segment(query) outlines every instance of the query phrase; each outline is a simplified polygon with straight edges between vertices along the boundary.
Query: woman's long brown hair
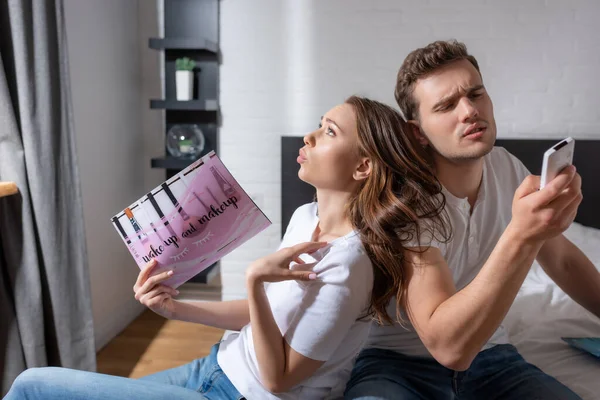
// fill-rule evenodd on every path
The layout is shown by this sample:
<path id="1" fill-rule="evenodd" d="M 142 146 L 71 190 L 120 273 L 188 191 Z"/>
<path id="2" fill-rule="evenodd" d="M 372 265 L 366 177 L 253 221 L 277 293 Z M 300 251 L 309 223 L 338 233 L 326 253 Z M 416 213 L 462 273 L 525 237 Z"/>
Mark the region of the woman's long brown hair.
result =
<path id="1" fill-rule="evenodd" d="M 356 114 L 360 156 L 371 159 L 371 172 L 349 204 L 349 216 L 361 239 L 374 268 L 374 285 L 371 298 L 370 314 L 375 316 L 379 323 L 393 323 L 386 309 L 392 298 L 396 297 L 396 320 L 402 323 L 401 312 L 404 304 L 407 279 L 404 266 L 404 253 L 409 242 L 421 245 L 420 238 L 426 233 L 442 242 L 449 240 L 450 230 L 443 217 L 445 202 L 441 185 L 435 176 L 425 151 L 410 132 L 407 124 L 396 110 L 380 102 L 356 96 L 352 96 L 345 101 L 353 107 Z"/>

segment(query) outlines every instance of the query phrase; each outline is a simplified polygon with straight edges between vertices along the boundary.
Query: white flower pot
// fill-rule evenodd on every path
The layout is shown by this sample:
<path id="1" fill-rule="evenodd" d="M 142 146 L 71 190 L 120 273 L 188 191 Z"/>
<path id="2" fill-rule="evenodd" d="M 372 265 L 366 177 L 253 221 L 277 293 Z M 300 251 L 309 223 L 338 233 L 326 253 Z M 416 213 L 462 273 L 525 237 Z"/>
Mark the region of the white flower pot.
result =
<path id="1" fill-rule="evenodd" d="M 193 72 L 184 70 L 176 70 L 176 96 L 177 100 L 191 100 L 193 95 Z"/>

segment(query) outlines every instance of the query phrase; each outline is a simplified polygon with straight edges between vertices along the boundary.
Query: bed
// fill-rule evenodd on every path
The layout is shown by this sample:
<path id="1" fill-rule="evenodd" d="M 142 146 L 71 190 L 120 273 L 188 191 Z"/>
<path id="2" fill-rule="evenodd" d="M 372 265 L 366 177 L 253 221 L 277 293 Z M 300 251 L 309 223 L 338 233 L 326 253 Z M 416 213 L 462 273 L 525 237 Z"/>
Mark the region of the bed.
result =
<path id="1" fill-rule="evenodd" d="M 521 353 L 525 359 L 561 381 L 586 400 L 600 399 L 600 360 L 589 354 L 570 347 L 559 338 L 564 337 L 600 337 L 600 320 L 573 301 L 548 277 L 539 265 L 535 261 L 504 322 L 513 343 Z M 600 153 L 600 140 L 576 140 L 574 164 L 582 177 L 582 189 L 584 200 L 580 206 L 576 220 L 565 233 L 566 237 L 578 246 L 600 270 L 600 263 L 600 184 L 596 159 Z M 556 140 L 505 140 L 497 142 L 522 160 L 533 173 L 539 174 L 541 166 L 541 154 Z"/>
<path id="2" fill-rule="evenodd" d="M 513 343 L 526 359 L 568 386 L 586 400 L 600 399 L 600 360 L 586 353 L 571 347 L 561 340 L 561 336 L 572 337 L 587 336 L 600 337 L 600 320 L 573 301 L 549 278 L 538 264 L 534 263 L 517 297 L 504 322 Z M 600 269 L 600 211 L 597 206 L 600 202 L 600 180 L 597 175 L 596 159 L 600 156 L 600 140 L 576 140 L 574 162 L 582 178 L 582 189 L 584 197 L 574 224 L 564 234 L 589 257 L 596 267 Z M 312 187 L 297 178 L 298 166 L 296 160 L 298 149 L 303 145 L 301 137 L 282 137 L 282 236 L 293 212 L 299 206 L 313 200 L 314 192 Z M 496 145 L 504 147 L 517 157 L 535 174 L 540 173 L 543 152 L 559 140 L 509 139 L 498 140 Z"/>

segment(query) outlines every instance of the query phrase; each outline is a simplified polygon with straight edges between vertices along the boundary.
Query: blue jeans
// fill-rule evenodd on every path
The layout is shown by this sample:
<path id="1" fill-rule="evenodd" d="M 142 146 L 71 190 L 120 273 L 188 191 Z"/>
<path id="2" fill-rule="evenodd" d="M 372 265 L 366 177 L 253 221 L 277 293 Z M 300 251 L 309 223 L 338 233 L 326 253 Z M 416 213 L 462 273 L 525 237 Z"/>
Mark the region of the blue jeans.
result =
<path id="1" fill-rule="evenodd" d="M 110 399 L 157 400 L 171 399 L 194 400 L 204 399 L 217 400 L 243 399 L 242 395 L 238 392 L 217 363 L 218 343 L 212 347 L 210 355 L 179 367 L 167 370 L 138 379 L 134 379 L 56 367 L 36 368 L 28 369 L 18 376 L 4 400 L 26 399 L 63 400 L 85 399 L 90 400 Z"/>
<path id="2" fill-rule="evenodd" d="M 392 351 L 380 349 L 367 349 L 362 351 L 357 360 L 346 388 L 345 400 L 401 399 L 472 400 L 480 399 L 493 400 L 525 399 L 562 400 L 581 399 L 578 395 L 556 380 L 522 358 L 514 346 L 506 344 L 497 346 L 480 352 L 466 371 L 458 372 L 446 368 L 433 359 L 407 356 Z"/>

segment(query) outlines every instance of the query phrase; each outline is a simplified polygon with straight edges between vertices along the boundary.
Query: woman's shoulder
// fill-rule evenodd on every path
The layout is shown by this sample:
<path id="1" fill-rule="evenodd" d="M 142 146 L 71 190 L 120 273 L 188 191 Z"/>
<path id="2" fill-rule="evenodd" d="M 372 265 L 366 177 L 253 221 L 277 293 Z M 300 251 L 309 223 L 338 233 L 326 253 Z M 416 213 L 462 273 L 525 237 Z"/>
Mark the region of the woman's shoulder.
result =
<path id="1" fill-rule="evenodd" d="M 298 207 L 292 215 L 288 224 L 288 228 L 296 224 L 301 223 L 306 223 L 307 221 L 311 221 L 315 218 L 317 218 L 317 205 L 316 201 L 311 203 L 307 203 Z"/>
<path id="2" fill-rule="evenodd" d="M 312 232 L 309 230 L 313 229 L 316 223 L 315 219 L 317 218 L 316 211 L 317 206 L 316 203 L 307 203 L 297 208 L 292 215 L 287 225 L 279 248 L 290 246 L 296 244 L 300 241 L 306 241 L 310 236 Z"/>
<path id="3" fill-rule="evenodd" d="M 315 216 L 316 218 L 317 212 L 317 202 L 310 202 L 312 203 L 307 203 L 300 206 L 294 211 L 292 218 L 295 216 L 300 215 L 308 215 Z"/>
<path id="4" fill-rule="evenodd" d="M 371 280 L 373 275 L 372 266 L 371 262 L 357 234 L 353 233 L 337 239 L 311 255 L 317 262 L 313 270 L 326 282 L 333 283 L 354 280 L 360 281 Z"/>

